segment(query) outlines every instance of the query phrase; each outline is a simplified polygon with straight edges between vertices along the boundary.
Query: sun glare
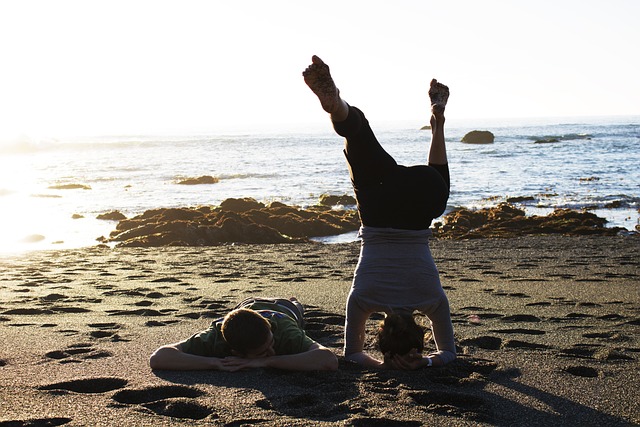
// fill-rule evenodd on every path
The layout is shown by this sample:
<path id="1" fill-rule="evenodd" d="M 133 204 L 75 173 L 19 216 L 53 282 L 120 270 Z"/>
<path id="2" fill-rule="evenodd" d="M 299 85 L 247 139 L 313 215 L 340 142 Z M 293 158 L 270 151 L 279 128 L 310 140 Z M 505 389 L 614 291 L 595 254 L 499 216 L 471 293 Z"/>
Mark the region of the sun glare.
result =
<path id="1" fill-rule="evenodd" d="M 9 252 L 15 250 L 16 246 L 21 245 L 20 240 L 27 238 L 23 233 L 31 228 L 29 225 L 35 221 L 34 213 L 28 206 L 28 199 L 25 195 L 24 190 L 28 189 L 31 185 L 31 173 L 15 161 L 15 157 L 11 155 L 5 155 L 0 162 L 0 203 L 2 207 L 0 210 L 0 252 Z"/>

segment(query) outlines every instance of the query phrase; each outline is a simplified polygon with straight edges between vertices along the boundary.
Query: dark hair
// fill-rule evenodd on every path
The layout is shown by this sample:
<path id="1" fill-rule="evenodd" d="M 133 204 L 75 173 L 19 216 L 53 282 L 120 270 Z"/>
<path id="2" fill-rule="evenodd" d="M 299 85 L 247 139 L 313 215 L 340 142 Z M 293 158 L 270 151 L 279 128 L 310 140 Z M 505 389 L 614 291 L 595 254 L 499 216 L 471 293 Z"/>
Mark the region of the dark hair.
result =
<path id="1" fill-rule="evenodd" d="M 425 328 L 417 324 L 413 315 L 405 313 L 401 314 L 392 313 L 386 316 L 384 320 L 380 322 L 377 338 L 379 349 L 384 354 L 390 353 L 391 354 L 405 355 L 415 348 L 418 352 L 422 352 L 424 348 L 424 340 Z"/>
<path id="2" fill-rule="evenodd" d="M 264 345 L 268 338 L 271 327 L 269 321 L 257 312 L 253 310 L 244 308 L 233 310 L 226 315 L 221 326 L 221 330 L 223 337 L 232 349 L 241 354 L 245 354 Z"/>

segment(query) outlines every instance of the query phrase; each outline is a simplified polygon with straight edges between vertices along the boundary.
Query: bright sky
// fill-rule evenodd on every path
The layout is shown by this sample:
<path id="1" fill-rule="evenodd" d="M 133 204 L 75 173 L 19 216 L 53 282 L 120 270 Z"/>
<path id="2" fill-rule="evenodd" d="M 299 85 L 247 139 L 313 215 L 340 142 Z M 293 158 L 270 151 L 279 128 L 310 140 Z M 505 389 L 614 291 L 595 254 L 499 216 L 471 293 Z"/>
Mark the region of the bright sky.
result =
<path id="1" fill-rule="evenodd" d="M 300 74 L 315 53 L 328 62 L 345 100 L 363 109 L 372 120 L 427 119 L 427 84 L 433 76 L 452 88 L 448 116 L 460 118 L 607 115 L 640 115 L 639 43 L 640 39 L 640 0 L 574 0 L 498 1 L 363 0 L 310 2 L 295 0 L 176 1 L 152 0 L 18 0 L 0 2 L 0 135 L 55 136 L 142 133 L 193 133 L 213 131 L 243 124 L 290 124 L 317 123 L 325 118 L 316 99 L 304 84 Z"/>

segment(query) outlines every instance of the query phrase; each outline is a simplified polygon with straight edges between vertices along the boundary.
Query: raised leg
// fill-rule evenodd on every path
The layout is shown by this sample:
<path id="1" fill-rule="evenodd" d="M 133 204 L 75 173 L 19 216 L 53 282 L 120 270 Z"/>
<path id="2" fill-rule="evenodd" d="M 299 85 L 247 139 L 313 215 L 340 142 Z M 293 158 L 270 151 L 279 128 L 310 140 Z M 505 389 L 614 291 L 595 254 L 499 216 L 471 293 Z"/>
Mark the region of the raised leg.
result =
<path id="1" fill-rule="evenodd" d="M 349 106 L 340 96 L 340 92 L 333 80 L 330 73 L 329 66 L 322 61 L 317 55 L 312 56 L 312 63 L 302 72 L 305 82 L 318 98 L 323 109 L 331 115 L 332 121 L 337 122 L 343 121 L 347 118 L 349 110 Z"/>
<path id="2" fill-rule="evenodd" d="M 444 113 L 449 94 L 449 88 L 433 78 L 430 85 L 429 93 L 431 104 L 431 110 L 432 114 L 430 120 L 432 132 L 432 137 L 428 160 L 430 164 L 445 165 L 448 161 L 446 151 L 444 132 L 445 117 Z"/>

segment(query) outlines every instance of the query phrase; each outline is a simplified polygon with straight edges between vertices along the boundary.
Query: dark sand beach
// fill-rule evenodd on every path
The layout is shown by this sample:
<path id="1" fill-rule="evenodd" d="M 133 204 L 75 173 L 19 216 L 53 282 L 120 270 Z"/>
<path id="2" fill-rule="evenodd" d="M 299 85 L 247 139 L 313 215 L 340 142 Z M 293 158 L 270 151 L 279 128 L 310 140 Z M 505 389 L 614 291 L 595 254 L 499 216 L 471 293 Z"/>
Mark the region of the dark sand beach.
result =
<path id="1" fill-rule="evenodd" d="M 86 426 L 241 425 L 434 426 L 619 426 L 640 424 L 640 268 L 640 239 L 636 236 L 537 236 L 505 239 L 433 240 L 432 249 L 450 300 L 459 358 L 449 366 L 410 372 L 366 370 L 342 360 L 344 306 L 360 243 L 327 245 L 311 243 L 150 248 L 103 248 L 39 252 L 0 259 L 0 426 Z M 337 372 L 291 372 L 256 370 L 233 373 L 152 371 L 147 364 L 150 353 L 160 345 L 181 340 L 201 329 L 248 295 L 297 296 L 307 307 L 307 334 L 335 351 L 341 363 Z M 378 320 L 368 323 L 371 334 Z"/>

